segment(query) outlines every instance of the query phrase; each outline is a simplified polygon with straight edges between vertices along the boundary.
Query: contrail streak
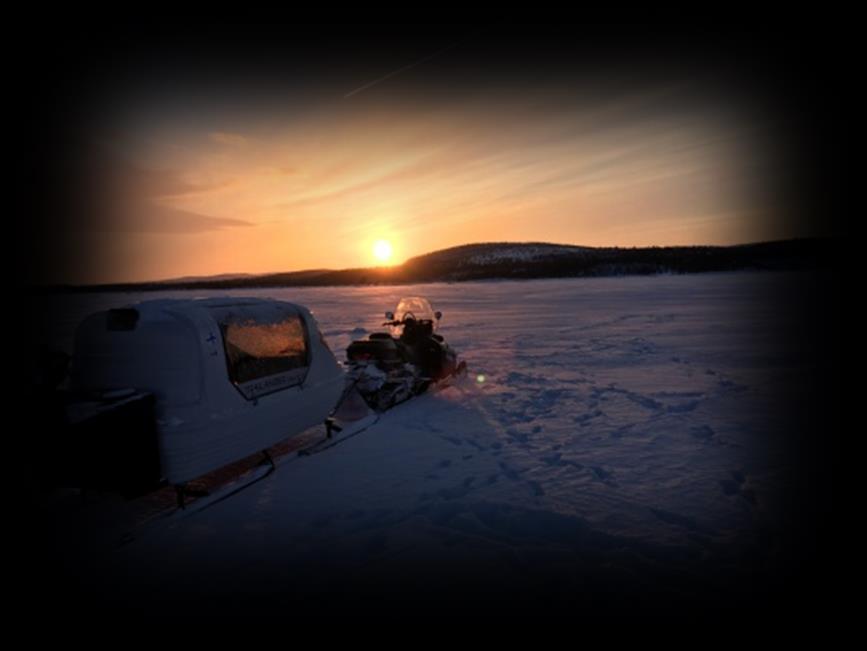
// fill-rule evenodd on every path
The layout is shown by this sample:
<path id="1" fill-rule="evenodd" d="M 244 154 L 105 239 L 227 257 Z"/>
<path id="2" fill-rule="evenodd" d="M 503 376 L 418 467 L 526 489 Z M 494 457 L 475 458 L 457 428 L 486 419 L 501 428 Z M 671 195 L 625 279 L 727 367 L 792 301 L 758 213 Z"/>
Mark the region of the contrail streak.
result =
<path id="1" fill-rule="evenodd" d="M 410 69 L 428 61 L 443 53 L 461 43 L 465 39 L 461 39 L 441 49 L 436 52 L 410 64 L 389 73 L 384 76 L 355 89 L 343 96 L 345 99 L 355 95 L 390 78 L 402 73 Z"/>

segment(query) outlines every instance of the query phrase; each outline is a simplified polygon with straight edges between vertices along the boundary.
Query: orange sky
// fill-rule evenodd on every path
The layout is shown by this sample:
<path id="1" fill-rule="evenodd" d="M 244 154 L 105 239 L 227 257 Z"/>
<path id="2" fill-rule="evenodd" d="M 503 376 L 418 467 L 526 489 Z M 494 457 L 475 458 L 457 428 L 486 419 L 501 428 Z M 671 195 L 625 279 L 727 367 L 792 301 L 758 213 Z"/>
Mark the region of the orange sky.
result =
<path id="1" fill-rule="evenodd" d="M 671 82 L 600 88 L 570 76 L 502 78 L 481 85 L 463 81 L 457 90 L 448 86 L 449 63 L 461 56 L 458 46 L 437 60 L 424 62 L 365 88 L 366 84 L 400 68 L 405 61 L 396 55 L 392 71 L 386 62 L 273 94 L 259 93 L 253 98 L 221 88 L 218 100 L 184 84 L 116 90 L 117 101 L 98 106 L 90 133 L 88 175 L 94 201 L 85 218 L 65 238 L 74 251 L 94 252 L 59 279 L 65 282 L 117 282 L 235 273 L 255 273 L 374 265 L 373 242 L 386 239 L 393 246 L 395 262 L 440 248 L 483 241 L 540 241 L 595 246 L 730 244 L 798 236 L 775 215 L 767 126 L 743 101 L 724 93 L 708 94 L 705 86 Z M 435 82 L 426 83 L 426 68 L 440 63 Z"/>

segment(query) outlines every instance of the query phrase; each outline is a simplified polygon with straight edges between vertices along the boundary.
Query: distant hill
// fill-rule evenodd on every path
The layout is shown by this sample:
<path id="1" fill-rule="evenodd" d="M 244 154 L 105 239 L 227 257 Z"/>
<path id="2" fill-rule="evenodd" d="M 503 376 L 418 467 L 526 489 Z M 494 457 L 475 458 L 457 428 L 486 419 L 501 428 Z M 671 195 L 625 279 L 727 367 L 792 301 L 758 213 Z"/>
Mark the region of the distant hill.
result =
<path id="1" fill-rule="evenodd" d="M 830 239 L 799 239 L 734 246 L 649 247 L 645 248 L 602 248 L 540 243 L 478 243 L 448 248 L 412 258 L 398 266 L 336 270 L 321 269 L 259 275 L 229 275 L 200 278 L 186 278 L 168 281 L 40 288 L 45 291 L 98 292 L 113 291 L 142 291 L 176 289 L 226 289 L 298 286 L 326 286 L 439 282 L 454 282 L 491 279 L 516 279 L 698 273 L 703 272 L 745 270 L 792 270 L 830 267 L 835 253 Z"/>
<path id="2" fill-rule="evenodd" d="M 156 281 L 152 281 L 153 283 L 164 284 L 193 283 L 208 281 L 212 281 L 231 280 L 254 277 L 254 274 L 244 273 L 238 273 L 236 274 L 222 274 L 210 276 L 187 276 Z"/>

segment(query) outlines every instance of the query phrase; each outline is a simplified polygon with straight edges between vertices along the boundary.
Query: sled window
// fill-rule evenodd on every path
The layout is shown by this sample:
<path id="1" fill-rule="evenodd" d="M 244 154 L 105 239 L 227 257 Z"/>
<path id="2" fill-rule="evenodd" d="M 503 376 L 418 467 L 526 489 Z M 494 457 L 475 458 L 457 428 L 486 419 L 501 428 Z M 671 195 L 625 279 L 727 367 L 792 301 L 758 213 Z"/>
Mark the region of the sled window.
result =
<path id="1" fill-rule="evenodd" d="M 300 384 L 303 380 L 309 365 L 306 332 L 301 315 L 291 314 L 278 321 L 258 322 L 252 318 L 231 319 L 221 324 L 230 378 L 248 399 Z"/>

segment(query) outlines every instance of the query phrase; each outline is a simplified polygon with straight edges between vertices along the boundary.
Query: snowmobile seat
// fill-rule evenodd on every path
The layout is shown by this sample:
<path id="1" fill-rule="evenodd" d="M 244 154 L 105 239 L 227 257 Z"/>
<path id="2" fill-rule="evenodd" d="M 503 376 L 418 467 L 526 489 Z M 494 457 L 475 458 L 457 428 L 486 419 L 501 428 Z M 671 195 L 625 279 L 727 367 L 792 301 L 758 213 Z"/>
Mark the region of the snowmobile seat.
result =
<path id="1" fill-rule="evenodd" d="M 390 337 L 387 339 L 373 339 L 356 341 L 351 343 L 347 350 L 347 358 L 350 360 L 361 360 L 370 359 L 382 362 L 391 363 L 399 363 L 402 359 L 396 344 Z"/>
<path id="2" fill-rule="evenodd" d="M 401 339 L 406 342 L 414 342 L 419 341 L 433 334 L 433 325 L 431 321 L 425 320 L 419 320 L 408 318 L 404 322 L 404 327 Z"/>

